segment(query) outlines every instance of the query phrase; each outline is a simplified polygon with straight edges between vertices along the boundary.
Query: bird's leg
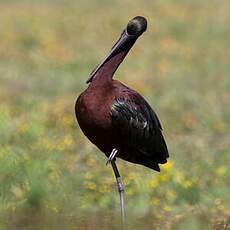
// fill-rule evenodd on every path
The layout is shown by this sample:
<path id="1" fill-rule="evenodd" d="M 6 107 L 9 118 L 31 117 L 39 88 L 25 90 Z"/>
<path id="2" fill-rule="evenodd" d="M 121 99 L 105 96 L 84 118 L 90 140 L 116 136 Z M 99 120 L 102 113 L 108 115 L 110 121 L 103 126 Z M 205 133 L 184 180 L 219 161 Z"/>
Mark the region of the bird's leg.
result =
<path id="1" fill-rule="evenodd" d="M 117 155 L 118 150 L 114 148 L 111 153 L 106 163 L 106 166 L 109 162 L 110 164 L 114 158 L 115 160 L 116 153 Z"/>
<path id="2" fill-rule="evenodd" d="M 121 219 L 122 229 L 124 230 L 125 228 L 125 195 L 124 188 L 121 177 L 115 162 L 115 161 L 114 157 L 111 162 L 112 167 L 116 178 L 117 186 L 120 198 L 121 215 Z"/>

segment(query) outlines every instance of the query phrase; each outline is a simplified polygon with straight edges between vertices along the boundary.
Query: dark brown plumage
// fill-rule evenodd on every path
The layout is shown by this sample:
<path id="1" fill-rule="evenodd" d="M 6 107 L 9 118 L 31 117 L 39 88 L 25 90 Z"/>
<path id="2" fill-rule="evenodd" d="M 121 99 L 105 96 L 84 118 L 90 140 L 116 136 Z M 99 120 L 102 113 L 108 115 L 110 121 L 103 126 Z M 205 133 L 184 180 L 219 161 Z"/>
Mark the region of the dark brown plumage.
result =
<path id="1" fill-rule="evenodd" d="M 147 22 L 144 17 L 138 16 L 131 20 L 124 31 L 123 31 L 119 40 L 113 47 L 109 54 L 101 64 L 91 73 L 88 81 L 89 85 L 87 89 L 78 97 L 75 109 L 77 120 L 83 132 L 95 146 L 96 145 L 108 158 L 115 147 L 119 152 L 115 156 L 130 162 L 143 165 L 160 172 L 159 164 L 163 164 L 167 162 L 167 158 L 169 157 L 167 147 L 162 134 L 162 128 L 159 120 L 156 114 L 147 102 L 140 94 L 124 85 L 118 81 L 112 79 L 114 73 L 129 51 L 137 39 L 147 28 Z"/>

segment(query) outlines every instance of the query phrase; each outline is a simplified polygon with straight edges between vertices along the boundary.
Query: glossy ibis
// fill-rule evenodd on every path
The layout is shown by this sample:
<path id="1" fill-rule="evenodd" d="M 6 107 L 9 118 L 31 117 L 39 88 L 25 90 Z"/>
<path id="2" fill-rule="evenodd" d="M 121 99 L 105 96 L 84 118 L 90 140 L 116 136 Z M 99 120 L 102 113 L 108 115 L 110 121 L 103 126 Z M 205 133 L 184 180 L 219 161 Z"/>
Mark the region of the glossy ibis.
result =
<path id="1" fill-rule="evenodd" d="M 75 108 L 76 116 L 81 129 L 91 142 L 97 146 L 108 158 L 107 163 L 111 163 L 116 177 L 121 200 L 121 206 L 123 207 L 124 190 L 119 173 L 116 166 L 115 162 L 116 156 L 130 162 L 143 165 L 157 171 L 161 171 L 158 164 L 163 164 L 167 162 L 167 158 L 169 157 L 167 147 L 162 134 L 162 128 L 159 120 L 156 114 L 144 98 L 140 94 L 126 86 L 117 80 L 113 80 L 114 73 L 138 38 L 147 28 L 147 20 L 141 16 L 137 16 L 128 22 L 127 27 L 123 30 L 119 39 L 112 48 L 107 56 L 91 73 L 87 82 L 89 84 L 87 89 L 78 97 Z"/>

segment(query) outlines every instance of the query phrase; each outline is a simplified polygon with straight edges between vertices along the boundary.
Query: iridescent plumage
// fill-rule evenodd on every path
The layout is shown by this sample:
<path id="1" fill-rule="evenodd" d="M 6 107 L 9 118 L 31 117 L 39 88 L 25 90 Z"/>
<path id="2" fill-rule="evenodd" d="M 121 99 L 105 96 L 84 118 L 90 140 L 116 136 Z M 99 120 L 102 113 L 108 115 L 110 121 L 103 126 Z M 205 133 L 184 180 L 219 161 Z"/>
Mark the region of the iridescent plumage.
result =
<path id="1" fill-rule="evenodd" d="M 144 98 L 140 94 L 124 85 L 118 81 L 112 79 L 114 73 L 129 51 L 137 39 L 147 28 L 147 22 L 145 18 L 138 16 L 131 20 L 119 39 L 115 44 L 109 54 L 101 64 L 93 70 L 88 81 L 89 85 L 87 89 L 81 94 L 77 100 L 75 109 L 77 119 L 82 130 L 89 139 L 94 144 L 109 157 L 110 154 L 113 149 L 118 149 L 116 156 L 133 163 L 140 164 L 160 172 L 158 164 L 162 164 L 166 163 L 169 156 L 166 144 L 162 132 L 162 128 L 159 120 L 156 114 Z"/>

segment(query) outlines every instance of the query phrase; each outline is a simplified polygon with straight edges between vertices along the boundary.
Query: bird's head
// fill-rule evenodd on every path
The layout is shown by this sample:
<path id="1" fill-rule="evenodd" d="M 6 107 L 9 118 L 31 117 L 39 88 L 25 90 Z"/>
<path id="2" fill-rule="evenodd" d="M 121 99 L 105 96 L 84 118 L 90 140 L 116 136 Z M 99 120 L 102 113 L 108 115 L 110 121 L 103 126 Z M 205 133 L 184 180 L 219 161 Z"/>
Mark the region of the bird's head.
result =
<path id="1" fill-rule="evenodd" d="M 88 83 L 89 83 L 93 80 L 100 69 L 112 58 L 119 53 L 123 51 L 128 52 L 139 36 L 140 36 L 146 31 L 147 27 L 147 21 L 144 17 L 140 16 L 135 17 L 129 21 L 126 27 L 122 32 L 120 37 L 104 60 L 92 71 L 87 82 Z"/>
<path id="2" fill-rule="evenodd" d="M 133 36 L 140 36 L 142 33 L 146 31 L 147 27 L 147 20 L 143 17 L 141 16 L 137 16 L 135 17 L 128 22 L 126 29 L 127 34 Z"/>

